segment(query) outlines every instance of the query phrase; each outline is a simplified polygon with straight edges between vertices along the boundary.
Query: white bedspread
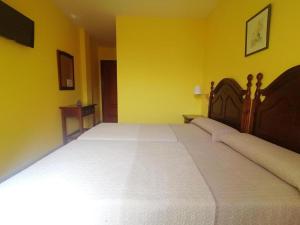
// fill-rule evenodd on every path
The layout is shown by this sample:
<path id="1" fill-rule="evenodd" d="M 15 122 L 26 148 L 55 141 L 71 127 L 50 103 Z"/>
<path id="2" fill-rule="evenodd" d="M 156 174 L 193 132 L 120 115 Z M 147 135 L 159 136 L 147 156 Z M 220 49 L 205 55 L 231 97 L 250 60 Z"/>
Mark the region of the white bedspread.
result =
<path id="1" fill-rule="evenodd" d="M 78 138 L 80 140 L 104 140 L 127 141 L 152 141 L 157 142 L 161 141 L 166 142 L 176 142 L 177 140 L 175 133 L 172 130 L 169 125 L 154 125 L 146 124 L 148 125 L 136 124 L 125 124 L 107 123 L 103 123 L 94 127 L 87 131 Z"/>
<path id="2" fill-rule="evenodd" d="M 202 176 L 183 146 L 179 143 L 121 142 L 78 141 L 77 140 L 56 151 L 0 185 L 0 224 L 11 225 L 18 225 L 22 224 L 29 225 L 109 225 L 213 225 L 215 216 L 215 204 L 214 199 Z"/>
<path id="3" fill-rule="evenodd" d="M 180 126 L 172 126 L 178 138 L 185 146 L 209 186 L 211 191 L 214 196 L 217 207 L 215 219 L 215 225 L 300 225 L 300 192 L 295 188 L 277 177 L 257 164 L 251 161 L 239 153 L 222 143 L 212 142 L 203 131 Z"/>

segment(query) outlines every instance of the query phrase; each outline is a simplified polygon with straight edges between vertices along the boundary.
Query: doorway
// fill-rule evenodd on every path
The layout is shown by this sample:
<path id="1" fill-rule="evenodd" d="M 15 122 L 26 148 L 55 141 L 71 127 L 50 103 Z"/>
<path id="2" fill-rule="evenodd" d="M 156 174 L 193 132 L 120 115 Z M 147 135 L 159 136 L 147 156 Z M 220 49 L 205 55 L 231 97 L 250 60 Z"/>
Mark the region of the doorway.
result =
<path id="1" fill-rule="evenodd" d="M 117 64 L 116 60 L 102 60 L 100 61 L 101 71 L 101 82 L 102 110 L 102 114 L 103 122 L 107 122 L 116 123 L 118 122 L 118 111 L 117 90 Z"/>

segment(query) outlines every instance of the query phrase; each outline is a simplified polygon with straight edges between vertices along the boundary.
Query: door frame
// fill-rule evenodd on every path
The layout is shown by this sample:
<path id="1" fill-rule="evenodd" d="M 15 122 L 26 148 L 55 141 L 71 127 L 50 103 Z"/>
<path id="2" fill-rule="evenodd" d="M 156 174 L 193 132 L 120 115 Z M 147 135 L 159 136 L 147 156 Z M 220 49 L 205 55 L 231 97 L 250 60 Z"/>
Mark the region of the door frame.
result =
<path id="1" fill-rule="evenodd" d="M 104 61 L 108 62 L 107 61 L 115 62 L 116 64 L 116 68 L 117 66 L 117 60 L 115 59 L 100 59 L 99 63 L 99 67 L 100 71 L 99 70 L 100 78 L 100 86 L 101 102 L 101 109 L 102 123 L 104 120 L 104 112 L 103 108 L 104 110 L 103 104 L 104 106 L 103 101 L 104 103 L 103 98 L 102 81 L 102 62 Z M 116 123 L 118 123 L 119 119 L 118 114 L 118 88 L 117 91 L 117 119 Z M 117 84 L 118 77 L 117 74 L 117 67 L 116 69 L 116 86 Z"/>

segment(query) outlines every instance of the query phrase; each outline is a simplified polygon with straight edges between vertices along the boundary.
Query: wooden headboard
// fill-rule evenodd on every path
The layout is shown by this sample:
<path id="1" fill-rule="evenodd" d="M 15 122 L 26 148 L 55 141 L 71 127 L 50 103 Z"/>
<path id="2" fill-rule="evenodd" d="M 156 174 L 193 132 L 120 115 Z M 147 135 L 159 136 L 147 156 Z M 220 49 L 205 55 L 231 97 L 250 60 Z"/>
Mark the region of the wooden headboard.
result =
<path id="1" fill-rule="evenodd" d="M 296 152 L 300 154 L 300 66 L 296 66 L 288 70 L 282 74 L 267 87 L 264 89 L 260 89 L 261 86 L 262 74 L 258 74 L 257 79 L 257 85 L 254 102 L 253 103 L 253 127 L 252 131 L 253 135 L 257 136 L 271 142 Z M 262 95 L 265 99 L 261 99 Z"/>
<path id="2" fill-rule="evenodd" d="M 250 122 L 249 120 L 250 116 L 251 102 L 251 90 L 253 75 L 248 75 L 247 91 L 242 89 L 242 88 L 234 79 L 226 78 L 220 81 L 214 89 L 214 82 L 211 83 L 211 89 L 209 101 L 209 108 L 208 117 L 228 125 L 241 131 L 242 132 L 249 132 L 249 126 Z"/>

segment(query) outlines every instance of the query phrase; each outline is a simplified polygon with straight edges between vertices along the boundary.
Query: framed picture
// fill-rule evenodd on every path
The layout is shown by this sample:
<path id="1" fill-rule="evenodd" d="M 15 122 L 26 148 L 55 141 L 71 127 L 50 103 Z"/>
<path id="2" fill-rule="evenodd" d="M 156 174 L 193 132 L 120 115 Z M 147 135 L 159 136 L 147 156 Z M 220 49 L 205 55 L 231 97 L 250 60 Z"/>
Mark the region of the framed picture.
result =
<path id="1" fill-rule="evenodd" d="M 246 26 L 246 35 L 245 52 L 245 56 L 248 56 L 263 50 L 267 49 L 269 46 L 270 23 L 271 15 L 271 4 L 270 4 L 248 20 L 247 19 Z"/>
<path id="2" fill-rule="evenodd" d="M 57 51 L 57 61 L 58 65 L 59 85 L 59 89 L 62 90 L 73 90 L 75 89 L 74 70 L 74 57 L 71 55 L 65 52 L 58 50 Z"/>

